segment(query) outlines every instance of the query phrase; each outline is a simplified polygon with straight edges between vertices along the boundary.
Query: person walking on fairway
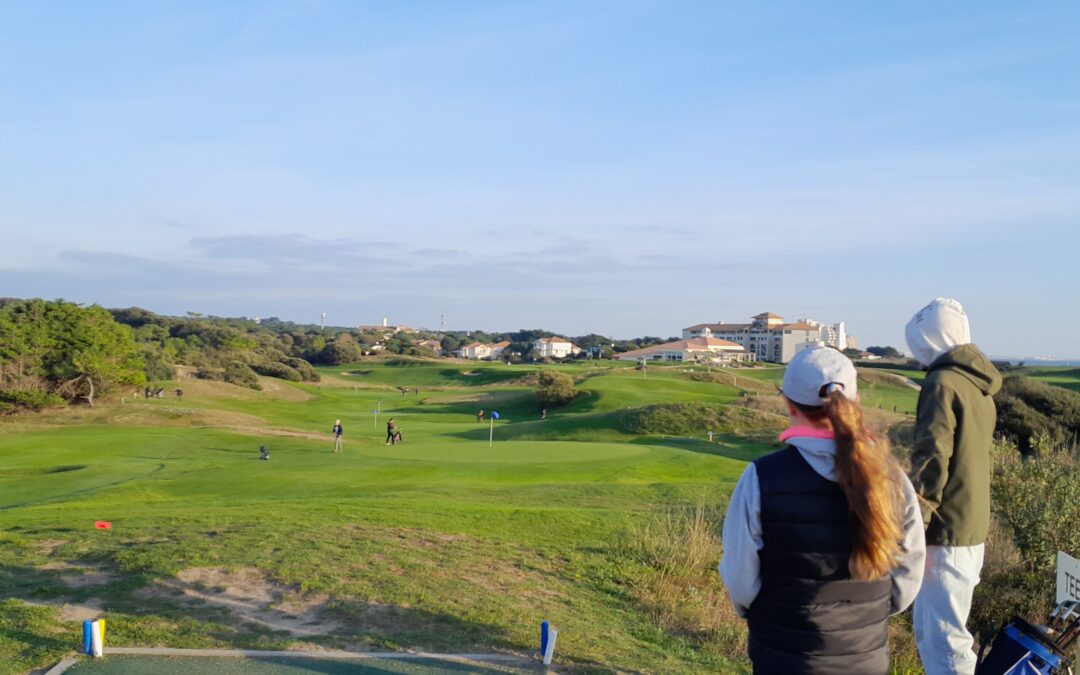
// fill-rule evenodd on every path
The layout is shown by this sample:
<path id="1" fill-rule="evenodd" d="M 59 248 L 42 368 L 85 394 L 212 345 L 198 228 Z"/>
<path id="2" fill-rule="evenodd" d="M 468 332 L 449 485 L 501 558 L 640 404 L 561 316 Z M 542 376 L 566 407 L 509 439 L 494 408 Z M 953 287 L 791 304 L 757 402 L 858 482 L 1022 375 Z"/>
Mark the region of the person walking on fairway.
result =
<path id="1" fill-rule="evenodd" d="M 483 423 L 484 419 L 484 412 L 482 409 L 478 411 L 477 416 L 477 422 L 479 423 Z"/>
<path id="2" fill-rule="evenodd" d="M 385 444 L 390 445 L 394 438 L 396 431 L 396 426 L 393 418 L 390 418 L 387 423 L 387 436 Z"/>
<path id="3" fill-rule="evenodd" d="M 977 659 L 972 649 L 974 639 L 966 627 L 975 586 L 979 583 L 990 519 L 991 444 L 996 421 L 996 408 L 992 396 L 1001 389 L 1001 374 L 971 341 L 969 320 L 959 301 L 939 297 L 916 313 L 906 327 L 906 341 L 914 356 L 927 372 L 919 397 L 913 450 L 911 455 L 912 481 L 920 498 L 926 530 L 927 552 L 925 579 L 914 605 L 914 631 L 921 659 L 928 675 L 974 673 Z"/>
<path id="4" fill-rule="evenodd" d="M 921 515 L 915 490 L 890 452 L 887 440 L 865 427 L 857 396 L 857 375 L 853 363 L 839 351 L 828 347 L 810 347 L 796 354 L 786 369 L 782 388 L 791 426 L 779 436 L 786 447 L 756 460 L 745 469 L 732 494 L 722 531 L 723 555 L 719 569 L 737 614 L 747 620 L 749 633 L 748 651 L 755 675 L 820 674 L 884 675 L 889 672 L 888 619 L 911 605 L 921 584 L 925 561 L 925 544 Z"/>
<path id="5" fill-rule="evenodd" d="M 342 444 L 343 428 L 340 419 L 336 420 L 332 430 L 334 437 L 334 452 L 337 453 L 341 452 L 343 443 Z"/>

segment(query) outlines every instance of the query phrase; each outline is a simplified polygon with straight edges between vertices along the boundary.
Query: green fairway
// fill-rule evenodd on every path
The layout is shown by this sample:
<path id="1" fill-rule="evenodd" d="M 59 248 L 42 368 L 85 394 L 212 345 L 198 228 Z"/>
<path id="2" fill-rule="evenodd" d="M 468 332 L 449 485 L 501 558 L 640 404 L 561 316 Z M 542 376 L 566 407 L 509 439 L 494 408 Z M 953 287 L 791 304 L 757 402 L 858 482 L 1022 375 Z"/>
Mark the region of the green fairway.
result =
<path id="1" fill-rule="evenodd" d="M 1033 366 L 1020 369 L 1019 373 L 1047 383 L 1080 392 L 1080 368 L 1072 367 Z"/>
<path id="2" fill-rule="evenodd" d="M 564 367 L 579 379 L 579 399 L 540 420 L 529 379 L 532 367 L 402 361 L 323 370 L 329 377 L 320 385 L 265 381 L 262 394 L 217 383 L 185 381 L 185 400 L 143 400 L 8 420 L 0 442 L 0 530 L 0 590 L 29 630 L 0 622 L 0 671 L 16 671 L 42 665 L 77 646 L 81 618 L 105 617 L 112 646 L 291 648 L 301 646 L 482 651 L 500 648 L 532 653 L 541 619 L 560 626 L 559 659 L 591 668 L 680 672 L 729 667 L 723 656 L 694 648 L 691 637 L 659 629 L 633 589 L 650 570 L 634 553 L 628 534 L 678 508 L 721 505 L 747 459 L 769 447 L 722 445 L 632 435 L 621 426 L 625 410 L 660 402 L 724 404 L 740 397 L 737 387 L 692 380 L 677 370 L 652 369 L 645 378 L 631 368 Z M 346 428 L 344 453 L 333 454 L 329 429 L 336 418 Z M 385 445 L 385 421 L 392 416 L 404 435 L 402 445 Z M 475 419 L 479 408 L 501 412 L 489 447 L 490 426 Z M 269 462 L 257 459 L 261 443 L 272 451 Z M 109 530 L 94 529 L 97 520 L 111 522 Z"/>
<path id="3" fill-rule="evenodd" d="M 630 422 L 643 406 L 684 403 L 725 408 L 746 393 L 722 377 L 704 381 L 686 368 L 564 366 L 582 392 L 572 403 L 539 417 L 529 366 L 400 360 L 325 370 L 321 385 L 264 380 L 262 393 L 213 382 L 184 380 L 185 399 L 139 400 L 6 419 L 0 441 L 0 595 L 8 599 L 0 626 L 0 672 L 16 672 L 43 665 L 77 646 L 81 619 L 105 617 L 110 646 L 391 649 L 479 652 L 502 649 L 528 655 L 536 649 L 538 623 L 547 618 L 560 628 L 558 660 L 584 669 L 656 672 L 728 671 L 744 667 L 692 630 L 661 627 L 643 589 L 658 571 L 640 534 L 680 512 L 699 507 L 718 512 L 746 462 L 775 446 L 761 442 L 761 418 L 778 427 L 783 420 L 733 406 L 731 418 L 758 431 L 753 441 L 729 432 L 707 443 L 704 427 L 688 435 L 638 435 Z M 720 593 L 714 560 L 709 560 L 686 593 Z M 866 389 L 872 395 L 914 395 L 895 382 L 883 380 Z M 344 452 L 333 453 L 330 427 L 339 418 L 345 427 Z M 401 445 L 385 445 L 385 423 L 392 416 L 405 439 Z M 270 461 L 257 459 L 262 444 L 270 448 Z M 94 521 L 109 521 L 112 529 L 95 530 Z"/>

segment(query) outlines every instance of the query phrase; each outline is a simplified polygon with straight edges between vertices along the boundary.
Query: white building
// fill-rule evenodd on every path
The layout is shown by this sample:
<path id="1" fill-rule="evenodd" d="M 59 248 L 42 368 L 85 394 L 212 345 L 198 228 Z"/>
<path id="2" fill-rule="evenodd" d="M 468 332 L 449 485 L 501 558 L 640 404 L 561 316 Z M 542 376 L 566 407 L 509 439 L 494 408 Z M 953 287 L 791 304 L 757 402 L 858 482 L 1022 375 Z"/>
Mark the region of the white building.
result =
<path id="1" fill-rule="evenodd" d="M 460 357 L 466 359 L 489 359 L 493 360 L 499 358 L 502 353 L 510 344 L 507 340 L 501 342 L 488 344 L 477 342 L 462 347 L 459 351 Z"/>
<path id="2" fill-rule="evenodd" d="M 755 354 L 749 351 L 741 345 L 731 341 L 709 337 L 698 337 L 657 345 L 615 355 L 616 359 L 630 361 L 634 360 L 655 361 L 709 363 L 722 365 L 732 363 L 755 360 Z"/>
<path id="3" fill-rule="evenodd" d="M 580 353 L 581 349 L 566 339 L 559 337 L 544 337 L 533 342 L 533 354 L 538 358 L 552 358 L 559 359 Z"/>
<path id="4" fill-rule="evenodd" d="M 683 339 L 703 337 L 712 337 L 733 342 L 742 346 L 755 355 L 757 360 L 781 363 L 787 363 L 799 351 L 807 346 L 822 344 L 842 349 L 848 345 L 844 322 L 829 324 L 807 319 L 801 319 L 794 323 L 784 323 L 783 317 L 769 312 L 754 316 L 750 324 L 729 324 L 722 322 L 711 324 L 700 324 L 682 329 Z"/>

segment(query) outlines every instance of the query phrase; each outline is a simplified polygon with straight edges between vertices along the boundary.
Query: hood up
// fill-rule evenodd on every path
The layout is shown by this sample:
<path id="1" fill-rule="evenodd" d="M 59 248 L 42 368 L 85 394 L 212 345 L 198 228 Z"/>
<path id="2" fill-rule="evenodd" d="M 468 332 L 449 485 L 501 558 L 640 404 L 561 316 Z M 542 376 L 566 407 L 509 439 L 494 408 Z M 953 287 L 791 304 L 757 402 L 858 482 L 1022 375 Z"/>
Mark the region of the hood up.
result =
<path id="1" fill-rule="evenodd" d="M 960 303 L 956 300 L 945 298 L 937 298 L 917 312 L 906 326 L 905 334 L 907 344 L 915 357 L 925 369 L 943 354 L 961 345 L 971 343 L 971 334 L 969 320 Z"/>

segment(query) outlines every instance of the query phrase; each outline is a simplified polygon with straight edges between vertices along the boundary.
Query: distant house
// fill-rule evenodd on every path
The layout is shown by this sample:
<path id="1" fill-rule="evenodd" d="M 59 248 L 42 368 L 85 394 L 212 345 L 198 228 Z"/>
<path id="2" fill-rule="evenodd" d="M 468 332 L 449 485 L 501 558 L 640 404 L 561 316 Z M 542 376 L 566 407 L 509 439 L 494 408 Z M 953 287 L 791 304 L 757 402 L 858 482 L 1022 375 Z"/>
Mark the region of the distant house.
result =
<path id="1" fill-rule="evenodd" d="M 721 365 L 756 360 L 756 355 L 735 342 L 709 337 L 697 337 L 648 347 L 615 355 L 616 359 L 630 361 L 695 362 Z"/>
<path id="2" fill-rule="evenodd" d="M 578 354 L 581 352 L 581 348 L 575 345 L 568 340 L 560 337 L 544 337 L 533 342 L 533 354 L 539 358 L 554 358 L 559 359 Z"/>
<path id="3" fill-rule="evenodd" d="M 489 359 L 493 360 L 499 358 L 504 350 L 511 345 L 509 341 L 502 341 L 497 343 L 484 343 L 476 342 L 462 347 L 459 351 L 460 357 L 466 359 Z"/>
<path id="4" fill-rule="evenodd" d="M 416 343 L 416 347 L 427 349 L 433 352 L 438 356 L 440 356 L 442 351 L 442 346 L 440 341 L 432 339 L 427 339 Z"/>

